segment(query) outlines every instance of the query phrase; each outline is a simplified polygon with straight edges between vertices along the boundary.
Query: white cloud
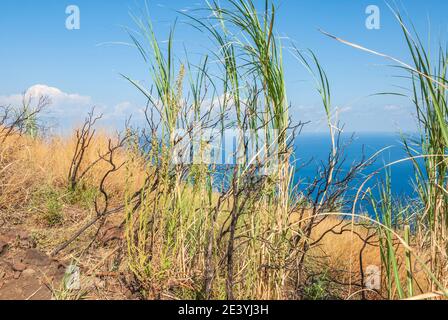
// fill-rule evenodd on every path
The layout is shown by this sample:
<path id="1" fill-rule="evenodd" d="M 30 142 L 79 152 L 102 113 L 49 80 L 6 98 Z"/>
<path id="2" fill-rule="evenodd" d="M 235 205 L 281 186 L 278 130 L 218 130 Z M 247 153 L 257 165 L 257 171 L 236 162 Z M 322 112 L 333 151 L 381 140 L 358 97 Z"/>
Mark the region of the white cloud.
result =
<path id="1" fill-rule="evenodd" d="M 104 115 L 104 119 L 115 120 L 123 120 L 128 119 L 131 115 L 133 119 L 135 118 L 140 118 L 144 117 L 144 107 L 135 105 L 134 103 L 128 101 L 124 101 L 117 104 L 111 108 L 104 108 L 100 110 Z"/>
<path id="2" fill-rule="evenodd" d="M 22 95 L 16 94 L 8 96 L 0 96 L 0 106 L 15 106 L 21 104 L 22 100 Z"/>
<path id="3" fill-rule="evenodd" d="M 92 101 L 91 97 L 73 93 L 67 93 L 57 88 L 41 84 L 37 84 L 32 86 L 26 90 L 24 94 L 27 99 L 38 100 L 41 96 L 45 96 L 49 98 L 51 103 L 48 107 L 47 111 L 51 114 L 67 114 L 69 115 L 80 112 L 85 113 L 86 110 L 92 106 Z M 6 96 L 0 96 L 0 105 L 5 105 L 18 106 L 22 104 L 23 98 L 23 94 L 17 94 L 19 93 Z"/>
<path id="4" fill-rule="evenodd" d="M 134 110 L 135 110 L 131 102 L 127 101 L 125 101 L 120 103 L 115 106 L 113 112 L 113 116 L 123 116 L 130 115 L 128 114 Z"/>
<path id="5" fill-rule="evenodd" d="M 36 102 L 41 96 L 49 97 L 50 103 L 42 113 L 43 119 L 50 122 L 53 125 L 68 129 L 73 125 L 79 125 L 84 119 L 90 110 L 95 106 L 95 113 L 103 115 L 100 125 L 109 126 L 122 126 L 124 122 L 132 115 L 132 120 L 141 121 L 144 117 L 144 108 L 128 101 L 124 101 L 114 105 L 106 105 L 95 101 L 89 96 L 83 95 L 76 93 L 67 93 L 56 87 L 52 87 L 44 84 L 36 84 L 27 89 L 24 93 L 19 93 L 8 95 L 0 96 L 0 106 L 10 106 L 14 107 L 21 106 L 23 102 L 23 94 L 27 100 L 32 99 L 32 104 Z"/>
<path id="6" fill-rule="evenodd" d="M 57 88 L 48 86 L 46 85 L 38 84 L 31 87 L 26 91 L 26 95 L 32 97 L 48 96 L 52 101 L 53 104 L 57 106 L 63 106 L 64 104 L 68 104 L 72 105 L 74 104 L 85 105 L 92 104 L 90 96 L 83 96 L 78 94 L 66 93 Z"/>

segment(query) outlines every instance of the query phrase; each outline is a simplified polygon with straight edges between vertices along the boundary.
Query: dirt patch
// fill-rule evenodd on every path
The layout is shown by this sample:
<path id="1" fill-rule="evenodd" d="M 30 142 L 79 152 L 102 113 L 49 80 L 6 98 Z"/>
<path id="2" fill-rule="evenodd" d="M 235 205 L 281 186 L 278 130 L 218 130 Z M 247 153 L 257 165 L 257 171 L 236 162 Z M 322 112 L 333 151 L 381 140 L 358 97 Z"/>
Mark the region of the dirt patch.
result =
<path id="1" fill-rule="evenodd" d="M 123 231 L 120 227 L 121 218 L 114 222 L 108 221 L 99 230 L 95 241 L 91 243 L 92 239 L 90 235 L 86 234 L 54 258 L 49 255 L 58 242 L 51 238 L 52 246 L 47 243 L 42 244 L 39 237 L 43 232 L 35 227 L 24 224 L 0 228 L 0 300 L 27 300 L 72 299 L 105 300 L 114 300 L 135 299 L 139 297 L 130 291 L 129 284 L 132 280 L 126 271 L 126 265 L 123 261 Z M 67 291 L 63 285 L 63 280 L 68 266 L 75 261 L 80 271 L 80 290 Z M 46 229 L 44 235 L 49 236 L 56 234 L 70 234 L 74 232 L 70 225 L 66 229 Z M 89 249 L 84 252 L 85 248 Z M 95 232 L 94 228 L 90 228 Z"/>
<path id="2" fill-rule="evenodd" d="M 24 230 L 13 229 L 5 230 L 0 228 L 0 300 L 47 300 L 52 298 L 52 293 L 51 288 L 58 285 L 62 280 L 66 266 L 58 260 L 51 259 L 48 255 L 36 248 L 33 239 Z"/>

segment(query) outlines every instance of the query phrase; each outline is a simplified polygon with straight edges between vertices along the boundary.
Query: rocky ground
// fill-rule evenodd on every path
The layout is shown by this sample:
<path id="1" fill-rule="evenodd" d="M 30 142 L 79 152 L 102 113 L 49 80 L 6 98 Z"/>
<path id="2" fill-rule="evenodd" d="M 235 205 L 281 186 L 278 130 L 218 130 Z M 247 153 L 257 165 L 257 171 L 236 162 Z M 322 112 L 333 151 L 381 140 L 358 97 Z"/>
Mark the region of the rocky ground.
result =
<path id="1" fill-rule="evenodd" d="M 80 289 L 71 291 L 64 288 L 64 276 L 72 260 L 68 256 L 55 258 L 51 257 L 37 246 L 36 242 L 28 231 L 18 228 L 0 228 L 0 300 L 39 300 L 62 299 L 132 299 L 133 297 L 128 288 L 127 281 L 121 272 L 111 272 L 113 261 L 119 251 L 119 246 L 116 241 L 120 236 L 116 228 L 102 232 L 97 245 L 91 252 L 92 256 L 102 257 L 100 260 L 87 257 L 79 264 L 82 285 Z"/>
<path id="2" fill-rule="evenodd" d="M 26 231 L 16 229 L 0 230 L 0 300 L 34 300 L 51 299 L 54 286 L 62 281 L 67 266 L 62 262 L 51 258 L 43 252 L 37 249 L 33 240 Z"/>

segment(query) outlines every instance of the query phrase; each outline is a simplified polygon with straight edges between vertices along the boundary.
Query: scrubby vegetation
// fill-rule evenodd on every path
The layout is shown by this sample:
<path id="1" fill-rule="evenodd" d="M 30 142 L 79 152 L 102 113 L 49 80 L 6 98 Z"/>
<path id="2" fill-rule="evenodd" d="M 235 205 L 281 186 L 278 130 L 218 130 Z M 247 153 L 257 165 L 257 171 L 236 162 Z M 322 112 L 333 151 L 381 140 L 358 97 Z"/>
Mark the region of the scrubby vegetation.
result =
<path id="1" fill-rule="evenodd" d="M 268 1 L 261 12 L 251 0 L 228 0 L 224 6 L 213 1 L 203 10 L 185 16 L 192 26 L 211 37 L 211 49 L 199 65 L 175 59 L 173 51 L 174 26 L 167 43 L 160 42 L 155 35 L 149 17 L 134 16 L 138 31 L 129 31 L 130 38 L 150 70 L 153 86 L 148 88 L 125 76 L 147 99 L 146 128 L 133 128 L 129 124 L 123 133 L 116 135 L 94 130 L 101 116 L 92 111 L 79 129 L 70 137 L 50 137 L 39 134 L 39 113 L 49 101 L 42 97 L 34 107 L 30 98 L 24 108 L 5 107 L 0 110 L 0 219 L 3 229 L 17 224 L 33 233 L 39 248 L 62 260 L 77 261 L 85 277 L 107 278 L 126 298 L 155 299 L 371 299 L 442 298 L 447 295 L 447 224 L 446 147 L 448 143 L 446 70 L 448 65 L 447 52 L 441 48 L 437 56 L 430 57 L 418 38 L 407 30 L 401 17 L 397 16 L 414 61 L 412 65 L 401 65 L 410 78 L 420 129 L 420 141 L 402 137 L 411 162 L 415 165 L 415 181 L 419 197 L 410 204 L 397 205 L 391 194 L 390 177 L 379 185 L 379 197 L 361 182 L 355 199 L 350 199 L 348 193 L 353 181 L 375 160 L 375 156 L 356 163 L 346 172 L 341 169 L 345 160 L 340 123 L 333 123 L 330 81 L 314 52 L 295 49 L 291 52 L 313 77 L 327 117 L 330 141 L 328 161 L 322 165 L 314 180 L 305 186 L 293 184 L 295 166 L 293 142 L 305 123 L 293 123 L 288 113 L 289 107 L 287 88 L 284 77 L 283 46 L 276 32 L 276 7 Z M 239 148 L 228 164 L 212 163 L 211 145 L 221 145 L 230 130 L 247 133 L 236 137 Z M 104 297 L 104 285 L 99 292 L 69 292 L 64 285 L 57 298 Z M 375 216 L 360 211 L 357 202 L 367 198 Z M 378 274 L 369 273 L 370 266 L 379 266 Z M 371 286 L 377 275 L 381 286 Z M 185 141 L 200 141 L 192 146 Z M 374 179 L 376 172 L 366 179 Z"/>

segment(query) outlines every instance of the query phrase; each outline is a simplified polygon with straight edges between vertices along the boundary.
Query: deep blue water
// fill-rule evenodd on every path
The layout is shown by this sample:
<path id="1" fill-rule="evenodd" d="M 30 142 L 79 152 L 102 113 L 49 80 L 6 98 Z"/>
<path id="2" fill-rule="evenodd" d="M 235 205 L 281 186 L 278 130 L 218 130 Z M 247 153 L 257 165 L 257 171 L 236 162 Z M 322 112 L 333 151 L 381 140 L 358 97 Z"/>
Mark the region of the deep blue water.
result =
<path id="1" fill-rule="evenodd" d="M 400 136 L 392 133 L 363 133 L 352 136 L 351 134 L 343 134 L 341 141 L 341 146 L 344 146 L 345 162 L 341 168 L 341 175 L 348 171 L 353 164 L 360 161 L 363 156 L 367 159 L 384 148 L 388 147 L 388 149 L 382 152 L 374 163 L 363 171 L 350 185 L 350 191 L 346 193 L 348 198 L 354 195 L 368 175 L 383 168 L 387 164 L 398 160 L 407 158 L 408 156 L 404 149 Z M 296 172 L 294 178 L 296 184 L 299 183 L 302 188 L 315 178 L 317 173 L 322 166 L 322 163 L 328 163 L 329 152 L 331 147 L 331 142 L 328 134 L 301 134 L 295 141 L 295 153 L 294 153 Z M 391 187 L 392 193 L 395 198 L 407 199 L 415 197 L 415 193 L 413 183 L 414 172 L 412 163 L 409 161 L 405 161 L 390 167 L 391 179 Z M 377 184 L 385 180 L 385 170 L 382 170 L 364 186 L 364 190 L 368 187 L 372 188 L 374 194 L 377 194 Z"/>

